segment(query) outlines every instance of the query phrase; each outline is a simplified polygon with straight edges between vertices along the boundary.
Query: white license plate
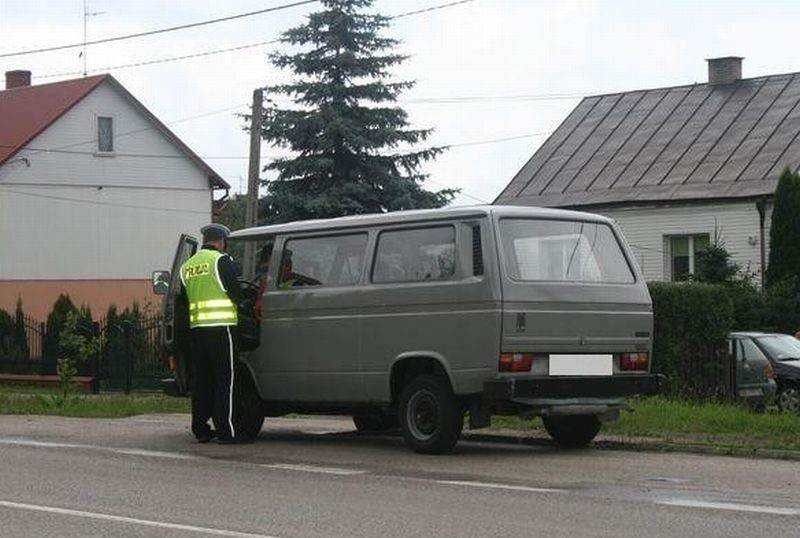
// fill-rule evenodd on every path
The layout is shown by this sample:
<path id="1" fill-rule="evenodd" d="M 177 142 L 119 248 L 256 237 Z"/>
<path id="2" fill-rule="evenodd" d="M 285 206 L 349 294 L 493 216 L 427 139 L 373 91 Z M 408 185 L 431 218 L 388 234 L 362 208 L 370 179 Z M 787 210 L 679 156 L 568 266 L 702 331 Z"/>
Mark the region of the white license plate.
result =
<path id="1" fill-rule="evenodd" d="M 760 389 L 741 389 L 739 392 L 739 396 L 742 397 L 747 397 L 762 396 L 763 394 L 762 390 Z"/>
<path id="2" fill-rule="evenodd" d="M 613 375 L 613 356 L 609 354 L 551 354 L 549 357 L 549 374 L 552 376 L 609 376 Z"/>

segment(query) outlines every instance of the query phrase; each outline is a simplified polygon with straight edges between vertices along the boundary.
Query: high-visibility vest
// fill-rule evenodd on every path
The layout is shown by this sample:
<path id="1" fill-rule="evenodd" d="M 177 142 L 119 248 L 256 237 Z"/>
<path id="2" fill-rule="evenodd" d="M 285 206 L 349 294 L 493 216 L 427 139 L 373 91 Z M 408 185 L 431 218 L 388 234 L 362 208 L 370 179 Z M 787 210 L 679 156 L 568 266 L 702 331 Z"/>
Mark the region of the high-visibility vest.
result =
<path id="1" fill-rule="evenodd" d="M 223 286 L 217 270 L 217 261 L 224 255 L 216 250 L 202 249 L 186 261 L 181 268 L 181 278 L 185 288 L 189 304 L 190 328 L 217 326 L 238 325 L 238 315 L 236 306 L 230 299 Z"/>

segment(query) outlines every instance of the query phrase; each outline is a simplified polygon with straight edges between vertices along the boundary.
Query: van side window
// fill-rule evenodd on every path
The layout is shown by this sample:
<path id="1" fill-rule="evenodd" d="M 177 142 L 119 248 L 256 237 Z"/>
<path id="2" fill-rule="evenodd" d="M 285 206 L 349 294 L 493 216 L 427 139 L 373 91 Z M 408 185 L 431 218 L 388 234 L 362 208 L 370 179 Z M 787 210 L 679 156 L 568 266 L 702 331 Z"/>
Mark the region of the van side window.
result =
<path id="1" fill-rule="evenodd" d="M 372 281 L 378 283 L 445 280 L 451 278 L 455 272 L 455 228 L 451 226 L 439 226 L 433 227 L 383 232 L 379 236 L 375 261 L 372 274 Z"/>
<path id="2" fill-rule="evenodd" d="M 287 240 L 281 258 L 281 267 L 279 272 L 278 287 L 285 288 L 307 286 L 346 286 L 356 284 L 360 279 L 363 269 L 368 235 L 365 233 Z"/>

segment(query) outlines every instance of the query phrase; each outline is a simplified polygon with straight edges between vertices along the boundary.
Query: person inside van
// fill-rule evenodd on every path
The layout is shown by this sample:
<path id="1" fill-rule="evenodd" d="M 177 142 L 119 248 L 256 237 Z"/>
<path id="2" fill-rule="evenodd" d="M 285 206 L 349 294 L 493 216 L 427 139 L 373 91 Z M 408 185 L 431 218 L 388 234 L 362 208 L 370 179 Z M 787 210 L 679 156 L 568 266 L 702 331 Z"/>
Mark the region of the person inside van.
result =
<path id="1" fill-rule="evenodd" d="M 259 251 L 257 263 L 255 283 L 258 282 L 258 292 L 253 307 L 255 320 L 260 321 L 261 317 L 263 302 L 263 297 L 266 292 L 268 285 L 268 276 L 269 266 L 272 254 L 274 243 L 270 242 L 262 247 Z"/>

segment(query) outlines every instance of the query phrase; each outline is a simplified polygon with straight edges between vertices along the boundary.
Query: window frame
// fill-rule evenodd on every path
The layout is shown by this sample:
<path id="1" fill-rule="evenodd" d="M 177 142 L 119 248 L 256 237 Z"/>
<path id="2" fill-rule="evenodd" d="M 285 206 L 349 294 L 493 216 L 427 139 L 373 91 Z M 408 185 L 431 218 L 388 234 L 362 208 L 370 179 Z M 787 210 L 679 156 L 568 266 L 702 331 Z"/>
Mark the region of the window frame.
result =
<path id="1" fill-rule="evenodd" d="M 96 137 L 95 152 L 95 156 L 113 156 L 116 151 L 115 137 L 116 127 L 115 128 L 116 120 L 116 116 L 113 114 L 95 114 L 94 126 Z M 111 128 L 111 150 L 102 150 L 100 147 L 101 143 L 100 136 L 100 123 L 101 119 L 106 119 L 110 120 Z"/>
<path id="2" fill-rule="evenodd" d="M 292 291 L 308 289 L 317 290 L 327 288 L 342 288 L 356 286 L 360 285 L 363 281 L 365 271 L 370 253 L 370 233 L 366 230 L 354 230 L 350 231 L 340 231 L 336 233 L 292 236 L 285 236 L 281 242 L 279 261 L 277 268 L 273 269 L 272 264 L 268 273 L 272 274 L 274 270 L 275 277 L 271 280 L 276 284 L 268 286 L 271 291 Z M 289 250 L 290 243 L 297 241 L 326 239 L 330 239 L 350 236 L 363 236 L 365 240 L 363 248 L 363 260 L 360 275 L 353 283 L 332 285 L 325 283 L 283 287 L 281 277 L 281 270 L 283 266 L 287 250 Z M 271 259 L 272 263 L 275 259 L 277 243 L 273 249 L 273 253 Z"/>
<path id="3" fill-rule="evenodd" d="M 688 238 L 688 248 L 689 268 L 687 276 L 691 277 L 695 274 L 696 268 L 696 263 L 695 240 L 700 237 L 706 237 L 709 245 L 711 245 L 711 234 L 707 232 L 699 232 L 697 233 L 690 233 L 667 235 L 664 236 L 667 276 L 669 282 L 681 282 L 685 280 L 676 280 L 674 269 L 674 263 L 673 240 L 677 239 Z"/>
<path id="4" fill-rule="evenodd" d="M 500 262 L 502 266 L 503 273 L 508 279 L 516 284 L 525 285 L 534 285 L 545 284 L 549 285 L 612 286 L 632 286 L 637 284 L 641 278 L 621 236 L 615 226 L 607 222 L 574 218 L 561 218 L 534 216 L 530 217 L 523 217 L 511 216 L 499 218 L 497 222 L 497 242 L 500 249 Z M 553 280 L 549 279 L 531 280 L 516 278 L 512 275 L 507 264 L 508 260 L 506 250 L 506 243 L 503 237 L 502 228 L 503 221 L 519 221 L 566 222 L 580 224 L 594 224 L 608 228 L 617 245 L 632 279 L 626 282 L 615 282 L 580 280 Z M 513 252 L 515 262 L 517 261 L 515 252 Z"/>
<path id="5" fill-rule="evenodd" d="M 371 251 L 372 258 L 371 265 L 368 277 L 368 282 L 372 285 L 385 286 L 415 284 L 421 284 L 434 285 L 461 280 L 459 271 L 462 265 L 459 259 L 459 227 L 453 222 L 436 222 L 428 224 L 419 224 L 412 226 L 394 227 L 378 230 L 375 235 L 374 245 Z M 385 234 L 420 230 L 441 229 L 447 228 L 451 229 L 453 233 L 453 259 L 454 265 L 452 274 L 448 278 L 440 279 L 420 280 L 412 279 L 385 281 L 376 281 L 374 277 L 376 267 L 379 257 L 379 250 L 381 239 Z"/>

